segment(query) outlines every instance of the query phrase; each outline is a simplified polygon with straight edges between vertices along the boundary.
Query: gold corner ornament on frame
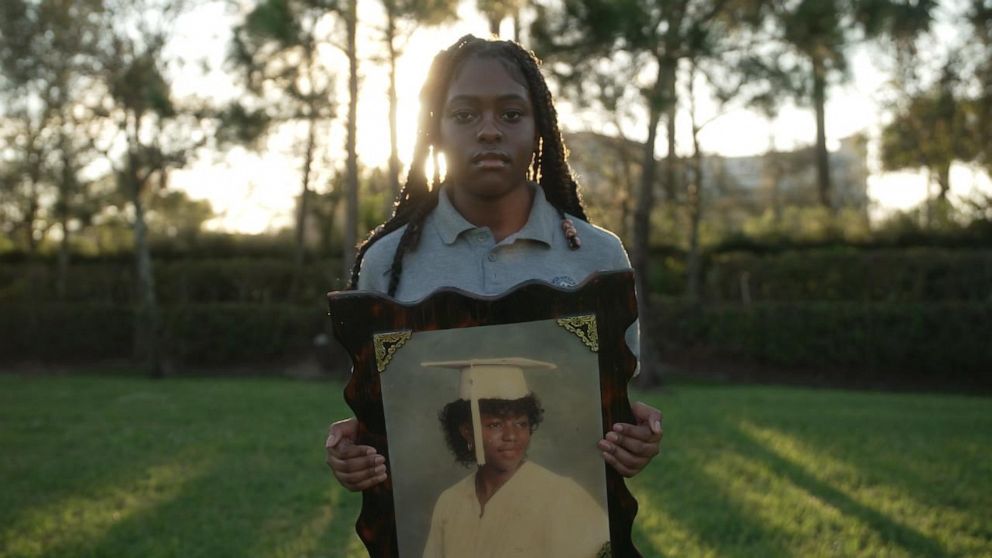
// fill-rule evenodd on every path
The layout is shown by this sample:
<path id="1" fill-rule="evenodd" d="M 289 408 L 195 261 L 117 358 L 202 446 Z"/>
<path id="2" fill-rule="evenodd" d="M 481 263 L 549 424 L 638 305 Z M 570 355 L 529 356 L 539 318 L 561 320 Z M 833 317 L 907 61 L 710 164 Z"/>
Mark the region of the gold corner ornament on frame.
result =
<path id="1" fill-rule="evenodd" d="M 556 323 L 576 336 L 593 352 L 599 352 L 599 340 L 595 314 L 587 314 L 557 319 Z"/>
<path id="2" fill-rule="evenodd" d="M 376 362 L 376 366 L 379 373 L 384 373 L 389 363 L 394 355 L 412 336 L 412 331 L 408 330 L 403 330 L 391 332 L 381 333 L 373 335 Z"/>

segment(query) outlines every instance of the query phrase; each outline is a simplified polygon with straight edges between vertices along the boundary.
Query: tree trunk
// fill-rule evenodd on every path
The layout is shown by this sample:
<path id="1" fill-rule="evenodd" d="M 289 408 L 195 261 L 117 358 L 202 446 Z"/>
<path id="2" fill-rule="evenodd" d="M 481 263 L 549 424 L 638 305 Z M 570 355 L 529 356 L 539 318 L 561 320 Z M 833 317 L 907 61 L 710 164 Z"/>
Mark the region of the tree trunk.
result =
<path id="1" fill-rule="evenodd" d="M 766 190 L 768 194 L 768 202 L 771 206 L 773 212 L 774 222 L 776 229 L 781 228 L 782 214 L 782 204 L 780 188 L 780 171 L 775 139 L 774 132 L 770 125 L 769 140 L 769 146 L 764 158 L 764 178 L 766 182 Z"/>
<path id="2" fill-rule="evenodd" d="M 160 327 L 152 264 L 147 238 L 147 229 L 141 197 L 142 179 L 138 176 L 140 171 L 134 161 L 135 156 L 132 151 L 128 156 L 128 166 L 125 177 L 134 210 L 134 246 L 137 282 L 137 293 L 139 300 L 135 326 L 135 339 L 137 356 L 146 365 L 149 376 L 154 379 L 162 378 L 164 374 L 161 361 L 159 333 Z"/>
<path id="3" fill-rule="evenodd" d="M 28 138 L 29 142 L 28 165 L 29 197 L 26 213 L 24 220 L 25 238 L 28 254 L 34 256 L 37 252 L 37 240 L 34 235 L 36 222 L 40 210 L 39 193 L 39 186 L 41 178 L 42 157 L 39 149 L 34 143 L 38 138 L 32 131 L 32 136 Z"/>
<path id="4" fill-rule="evenodd" d="M 396 31 L 395 26 L 395 17 L 391 10 L 387 10 L 387 22 L 386 35 L 389 60 L 389 86 L 388 90 L 389 112 L 390 149 L 389 166 L 389 175 L 391 196 L 388 208 L 391 215 L 392 201 L 397 199 L 400 191 L 400 163 L 398 155 L 397 126 L 397 113 L 396 66 L 397 52 L 394 44 Z"/>
<path id="5" fill-rule="evenodd" d="M 648 277 L 650 242 L 650 219 L 654 203 L 654 191 L 656 167 L 655 150 L 658 126 L 662 112 L 668 112 L 664 104 L 669 99 L 664 99 L 663 92 L 668 91 L 668 82 L 674 79 L 674 64 L 659 61 L 658 72 L 654 88 L 647 100 L 649 107 L 648 136 L 644 146 L 641 181 L 634 221 L 633 267 L 634 271 L 638 303 L 638 313 L 641 331 L 640 340 L 640 384 L 646 386 L 657 385 L 660 381 L 656 351 L 651 332 L 652 315 L 649 304 L 650 288 Z"/>
<path id="6" fill-rule="evenodd" d="M 689 301 L 697 304 L 700 300 L 702 263 L 699 242 L 699 231 L 702 215 L 703 162 L 698 136 L 700 130 L 696 117 L 695 92 L 694 84 L 695 78 L 695 67 L 690 71 L 688 93 L 690 97 L 691 107 L 690 113 L 692 133 L 693 150 L 692 161 L 692 177 L 688 184 L 687 198 L 689 213 L 689 247 L 686 266 L 687 294 Z"/>
<path id="7" fill-rule="evenodd" d="M 815 56 L 812 60 L 813 84 L 813 96 L 816 118 L 816 138 L 815 155 L 817 174 L 817 185 L 820 204 L 829 210 L 833 210 L 831 199 L 831 187 L 829 157 L 826 145 L 825 132 L 826 73 L 822 60 Z"/>
<path id="8" fill-rule="evenodd" d="M 493 14 L 487 16 L 489 27 L 489 31 L 491 35 L 498 38 L 500 35 L 500 26 L 502 18 Z"/>
<path id="9" fill-rule="evenodd" d="M 618 136 L 615 145 L 618 163 L 620 167 L 619 175 L 621 179 L 617 201 L 619 212 L 619 228 L 617 232 L 623 239 L 630 238 L 631 234 L 631 225 L 630 227 L 632 193 L 634 189 L 634 181 L 631 171 L 632 162 L 628 149 L 629 143 L 621 125 L 619 116 L 615 115 L 614 123 L 616 127 Z"/>
<path id="10" fill-rule="evenodd" d="M 357 242 L 358 220 L 358 164 L 356 146 L 357 120 L 358 72 L 358 62 L 356 41 L 357 25 L 357 0 L 349 0 L 347 8 L 346 20 L 347 36 L 347 48 L 346 52 L 349 63 L 349 95 L 348 116 L 346 138 L 346 211 L 343 252 L 344 274 L 348 273 L 354 261 Z"/>
<path id="11" fill-rule="evenodd" d="M 670 78 L 666 80 L 666 90 L 664 96 L 667 102 L 666 121 L 667 154 L 665 164 L 664 189 L 666 200 L 665 211 L 668 223 L 672 231 L 678 230 L 679 214 L 677 204 L 680 187 L 681 165 L 676 152 L 676 134 L 677 94 L 676 89 L 678 60 L 673 60 L 669 63 L 670 69 L 666 70 L 670 74 Z"/>
<path id="12" fill-rule="evenodd" d="M 301 191 L 298 209 L 295 236 L 295 253 L 294 260 L 295 270 L 298 279 L 306 260 L 306 225 L 309 209 L 311 172 L 314 152 L 317 114 L 311 103 L 308 125 L 308 133 L 303 162 Z"/>
<path id="13" fill-rule="evenodd" d="M 60 134 L 59 147 L 62 157 L 62 165 L 58 191 L 59 197 L 57 205 L 59 221 L 62 234 L 57 261 L 57 277 L 56 286 L 58 299 L 65 299 L 67 292 L 70 241 L 69 218 L 70 193 L 75 189 L 75 175 L 71 160 L 67 139 L 64 133 Z"/>
<path id="14" fill-rule="evenodd" d="M 950 187 L 950 163 L 941 164 L 937 170 L 936 177 L 939 190 L 938 191 L 938 198 L 939 202 L 943 203 L 947 202 L 947 197 Z"/>

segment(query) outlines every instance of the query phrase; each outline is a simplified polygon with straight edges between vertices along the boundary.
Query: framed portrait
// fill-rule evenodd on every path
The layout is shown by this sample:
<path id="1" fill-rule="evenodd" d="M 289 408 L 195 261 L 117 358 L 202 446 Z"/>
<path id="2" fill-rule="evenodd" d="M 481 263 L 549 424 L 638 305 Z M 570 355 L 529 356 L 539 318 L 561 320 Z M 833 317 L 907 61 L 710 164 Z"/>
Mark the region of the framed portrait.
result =
<path id="1" fill-rule="evenodd" d="M 372 557 L 519 557 L 572 558 L 639 555 L 630 537 L 637 506 L 619 474 L 605 464 L 597 444 L 614 422 L 634 422 L 626 389 L 637 363 L 626 336 L 637 316 L 633 274 L 629 270 L 595 274 L 578 287 L 563 289 L 536 281 L 525 283 L 498 297 L 477 296 L 455 289 L 442 289 L 417 302 L 402 303 L 384 295 L 357 290 L 328 294 L 333 332 L 353 360 L 353 372 L 345 388 L 345 398 L 360 423 L 357 443 L 374 447 L 387 459 L 388 480 L 363 492 L 363 506 L 355 528 Z"/>

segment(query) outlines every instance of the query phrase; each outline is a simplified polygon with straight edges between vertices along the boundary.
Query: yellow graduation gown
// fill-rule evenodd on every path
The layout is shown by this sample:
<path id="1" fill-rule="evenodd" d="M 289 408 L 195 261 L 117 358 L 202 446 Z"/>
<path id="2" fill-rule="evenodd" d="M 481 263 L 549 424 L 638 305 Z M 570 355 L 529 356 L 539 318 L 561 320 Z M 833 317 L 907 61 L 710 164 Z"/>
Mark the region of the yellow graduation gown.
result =
<path id="1" fill-rule="evenodd" d="M 423 558 L 594 558 L 609 538 L 608 514 L 587 492 L 571 479 L 558 475 L 528 460 L 490 499 L 482 511 L 476 495 L 474 473 L 444 491 L 439 498 L 433 511 L 431 526 Z"/>

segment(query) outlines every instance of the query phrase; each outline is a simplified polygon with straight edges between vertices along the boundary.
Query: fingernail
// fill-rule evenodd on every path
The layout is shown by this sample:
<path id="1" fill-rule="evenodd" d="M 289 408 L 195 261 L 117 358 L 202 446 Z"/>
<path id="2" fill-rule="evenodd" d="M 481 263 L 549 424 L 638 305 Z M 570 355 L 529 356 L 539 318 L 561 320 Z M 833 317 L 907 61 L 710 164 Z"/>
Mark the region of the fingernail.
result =
<path id="1" fill-rule="evenodd" d="M 660 433 L 661 431 L 661 424 L 660 420 L 655 420 L 652 424 L 652 430 L 656 433 Z"/>
<path id="2" fill-rule="evenodd" d="M 602 457 L 603 455 L 604 459 L 607 459 L 611 457 L 609 453 L 605 452 L 602 452 Z"/>
<path id="3" fill-rule="evenodd" d="M 618 441 L 618 436 L 615 432 L 611 432 L 606 435 L 606 439 L 614 443 Z"/>
<path id="4" fill-rule="evenodd" d="M 381 456 L 376 456 L 375 460 L 374 460 L 376 464 L 382 464 L 386 461 L 385 460 L 384 456 L 383 456 L 379 455 Z"/>
<path id="5" fill-rule="evenodd" d="M 380 465 L 375 468 L 375 473 L 379 475 L 381 475 L 385 473 L 385 467 L 384 465 Z"/>
<path id="6" fill-rule="evenodd" d="M 336 437 L 333 433 L 332 435 L 330 435 L 327 441 L 327 445 L 329 446 L 333 446 L 336 441 Z"/>
<path id="7" fill-rule="evenodd" d="M 373 455 L 377 452 L 376 451 L 374 448 L 370 448 L 366 451 L 366 455 L 369 456 Z"/>
<path id="8" fill-rule="evenodd" d="M 618 423 L 613 425 L 613 431 L 618 432 L 622 432 L 623 430 L 623 425 Z"/>

